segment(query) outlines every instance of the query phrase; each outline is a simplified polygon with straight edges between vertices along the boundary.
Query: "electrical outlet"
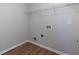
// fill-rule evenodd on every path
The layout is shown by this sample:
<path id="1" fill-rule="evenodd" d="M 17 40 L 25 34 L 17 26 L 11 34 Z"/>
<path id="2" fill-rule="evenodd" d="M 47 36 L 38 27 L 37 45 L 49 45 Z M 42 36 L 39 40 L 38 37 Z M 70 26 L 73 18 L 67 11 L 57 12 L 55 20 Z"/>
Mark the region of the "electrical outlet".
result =
<path id="1" fill-rule="evenodd" d="M 45 27 L 46 30 L 52 30 L 52 25 L 50 24 L 46 24 Z"/>

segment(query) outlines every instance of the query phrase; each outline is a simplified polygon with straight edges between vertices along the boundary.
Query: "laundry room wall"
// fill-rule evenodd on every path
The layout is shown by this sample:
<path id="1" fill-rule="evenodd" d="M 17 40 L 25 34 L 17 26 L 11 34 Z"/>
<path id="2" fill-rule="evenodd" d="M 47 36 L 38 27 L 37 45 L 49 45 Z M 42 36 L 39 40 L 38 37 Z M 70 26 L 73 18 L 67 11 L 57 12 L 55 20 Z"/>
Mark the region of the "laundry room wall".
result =
<path id="1" fill-rule="evenodd" d="M 79 26 L 79 22 L 78 18 L 79 20 L 78 14 L 79 16 L 79 4 L 65 4 L 67 3 L 63 4 L 61 3 L 59 4 L 39 3 L 37 4 L 29 4 L 29 14 L 28 12 L 29 18 L 28 16 L 29 20 L 29 39 L 33 41 L 46 46 L 57 50 L 68 54 L 79 54 L 78 50 L 79 52 L 79 28 L 78 24 Z M 43 35 L 43 37 L 40 36 Z"/>
<path id="2" fill-rule="evenodd" d="M 27 4 L 21 3 L 23 4 L 19 3 L 15 4 L 17 3 L 1 3 L 0 6 L 0 51 L 2 51 L 11 47 L 13 47 L 13 46 L 23 42 L 24 41 L 28 39 L 28 33 L 27 35 L 28 30 L 27 32 L 28 28 L 27 30 L 28 25 L 28 21 L 27 18 L 28 20 L 27 15 Z"/>

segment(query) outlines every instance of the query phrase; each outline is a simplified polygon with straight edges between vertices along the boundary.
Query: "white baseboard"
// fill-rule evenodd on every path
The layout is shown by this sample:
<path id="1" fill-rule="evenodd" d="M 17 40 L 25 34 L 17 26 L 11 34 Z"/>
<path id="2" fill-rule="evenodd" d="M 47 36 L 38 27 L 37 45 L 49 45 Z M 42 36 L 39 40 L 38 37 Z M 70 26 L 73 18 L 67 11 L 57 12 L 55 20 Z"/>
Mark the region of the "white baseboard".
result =
<path id="1" fill-rule="evenodd" d="M 61 55 L 68 55 L 68 54 L 61 52 L 55 49 L 50 48 L 44 45 L 34 42 L 30 40 L 25 40 L 25 41 L 13 46 L 0 52 L 0 55 L 4 54 L 4 53 L 13 49 L 27 42 L 28 42 L 32 43 L 41 47 L 49 50 L 52 51 Z"/>
<path id="2" fill-rule="evenodd" d="M 34 42 L 29 40 L 29 42 L 30 42 L 43 48 L 47 49 L 56 53 L 60 55 L 68 55 L 70 54 L 64 53 L 62 52 L 52 48 L 50 48 L 44 45 Z"/>
<path id="3" fill-rule="evenodd" d="M 4 54 L 4 53 L 13 49 L 27 42 L 30 42 L 27 40 L 25 41 L 24 41 L 18 44 L 11 47 L 0 52 L 0 55 Z"/>

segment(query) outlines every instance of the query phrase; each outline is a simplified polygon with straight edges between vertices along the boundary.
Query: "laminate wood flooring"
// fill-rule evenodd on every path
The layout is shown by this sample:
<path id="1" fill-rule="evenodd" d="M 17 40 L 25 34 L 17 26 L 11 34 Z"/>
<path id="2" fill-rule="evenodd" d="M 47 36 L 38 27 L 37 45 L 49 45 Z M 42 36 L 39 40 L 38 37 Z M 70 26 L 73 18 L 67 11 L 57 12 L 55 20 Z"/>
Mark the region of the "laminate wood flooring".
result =
<path id="1" fill-rule="evenodd" d="M 7 52 L 2 55 L 59 55 L 57 53 L 50 51 L 44 48 L 38 46 L 29 42 L 26 43 L 18 47 Z"/>

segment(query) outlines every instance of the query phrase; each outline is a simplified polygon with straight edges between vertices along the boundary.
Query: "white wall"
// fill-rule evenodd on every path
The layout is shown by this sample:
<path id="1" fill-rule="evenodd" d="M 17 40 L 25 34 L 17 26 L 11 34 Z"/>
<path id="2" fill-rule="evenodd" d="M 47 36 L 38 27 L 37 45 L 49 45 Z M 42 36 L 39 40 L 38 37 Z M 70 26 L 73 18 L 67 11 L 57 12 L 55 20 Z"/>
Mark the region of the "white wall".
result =
<path id="1" fill-rule="evenodd" d="M 0 51 L 4 50 L 5 49 L 9 48 L 15 45 L 24 41 L 28 39 L 27 29 L 28 30 L 27 28 L 28 24 L 27 16 L 26 11 L 27 13 L 27 4 L 21 4 L 19 3 L 15 4 L 16 3 L 11 4 L 5 3 L 3 4 L 4 3 L 0 4 Z"/>
<path id="2" fill-rule="evenodd" d="M 78 17 L 79 13 L 79 4 L 75 5 L 77 4 L 70 6 L 65 6 L 68 4 L 54 4 L 54 5 L 52 4 L 30 4 L 29 8 L 29 12 L 31 12 L 27 15 L 29 15 L 29 28 L 30 26 L 29 30 L 29 34 L 30 32 L 29 37 L 30 35 L 29 39 L 33 41 L 34 41 L 33 38 L 35 36 L 37 37 L 37 41 L 34 42 L 36 42 L 44 45 L 55 49 L 65 53 L 72 54 L 79 54 L 79 42 L 78 44 L 77 39 L 79 39 L 79 25 L 78 27 L 79 23 L 79 15 Z M 47 24 L 51 24 L 54 29 L 52 30 L 46 30 L 45 25 Z M 53 6 L 55 5 L 55 7 L 62 7 L 60 8 L 56 8 L 54 11 Z M 44 37 L 42 38 L 39 36 L 42 34 L 44 34 Z"/>
<path id="3" fill-rule="evenodd" d="M 57 7 L 64 6 L 67 4 L 61 3 L 60 4 L 54 3 L 32 3 L 28 4 L 29 8 L 28 6 L 28 11 L 31 12 L 40 10 L 45 9 L 52 8 L 53 6 Z"/>
<path id="4" fill-rule="evenodd" d="M 19 43 L 29 39 L 33 41 L 33 37 L 35 36 L 37 37 L 37 41 L 34 42 L 36 42 L 42 44 L 51 48 L 53 48 L 62 52 L 64 52 L 70 54 L 79 54 L 79 42 L 78 44 L 77 39 L 79 39 L 79 19 L 78 21 L 79 17 L 79 7 L 78 9 L 79 5 L 77 4 L 78 5 L 73 5 L 69 7 L 70 6 L 65 6 L 68 4 L 43 4 L 39 3 L 41 4 L 28 4 L 28 6 L 27 8 L 27 4 L 0 4 L 0 51 L 4 50 L 5 49 L 9 48 Z M 51 24 L 54 29 L 52 30 L 48 30 L 44 27 L 48 24 Z M 44 34 L 44 37 L 42 38 L 39 36 L 42 34 Z M 53 8 L 54 6 L 55 8 L 55 9 Z M 30 11 L 29 12 L 29 13 L 26 12 Z"/>

